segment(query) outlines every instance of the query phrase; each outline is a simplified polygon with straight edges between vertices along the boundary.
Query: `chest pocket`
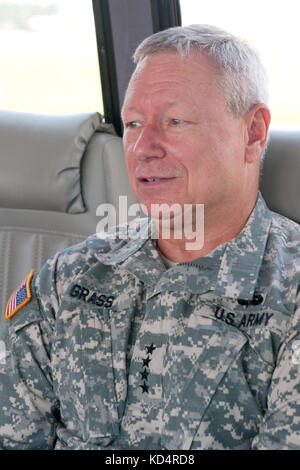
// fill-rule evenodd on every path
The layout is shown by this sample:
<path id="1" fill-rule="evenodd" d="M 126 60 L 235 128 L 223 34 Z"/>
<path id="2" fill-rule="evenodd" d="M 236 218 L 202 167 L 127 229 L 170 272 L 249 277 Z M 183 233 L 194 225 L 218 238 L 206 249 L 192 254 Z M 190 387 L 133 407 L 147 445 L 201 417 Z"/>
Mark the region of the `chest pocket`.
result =
<path id="1" fill-rule="evenodd" d="M 110 326 L 109 322 L 110 314 L 109 310 L 103 307 L 88 307 L 81 303 L 63 298 L 58 318 L 55 338 L 53 344 L 52 361 L 54 385 L 56 389 L 56 394 L 60 401 L 61 419 L 66 429 L 71 431 L 86 441 L 100 438 L 99 445 L 104 446 L 109 445 L 113 437 L 118 431 L 118 415 L 113 376 Z"/>
<path id="2" fill-rule="evenodd" d="M 204 413 L 211 401 L 219 384 L 232 363 L 236 360 L 247 341 L 246 337 L 240 331 L 230 328 L 218 321 L 193 313 L 189 318 L 188 326 L 179 332 L 170 335 L 169 347 L 164 367 L 163 380 L 163 386 L 165 401 L 162 436 L 161 443 L 163 449 L 189 449 L 191 445 Z"/>

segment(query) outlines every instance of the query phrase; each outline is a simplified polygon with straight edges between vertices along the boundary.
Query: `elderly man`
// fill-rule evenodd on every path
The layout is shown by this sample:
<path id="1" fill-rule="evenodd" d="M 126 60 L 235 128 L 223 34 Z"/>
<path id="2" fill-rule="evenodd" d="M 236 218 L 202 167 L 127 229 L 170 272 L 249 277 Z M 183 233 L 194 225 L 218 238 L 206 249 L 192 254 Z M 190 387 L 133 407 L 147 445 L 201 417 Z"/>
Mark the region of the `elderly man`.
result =
<path id="1" fill-rule="evenodd" d="M 267 105 L 265 77 L 262 65 L 254 52 L 235 37 L 214 27 L 200 25 L 163 31 L 148 38 L 139 46 L 135 54 L 136 68 L 128 87 L 123 108 L 125 152 L 132 189 L 157 228 L 158 240 L 145 237 L 149 219 L 132 226 L 127 239 L 90 237 L 86 242 L 61 252 L 47 263 L 38 274 L 26 280 L 32 298 L 18 311 L 8 307 L 11 357 L 1 383 L 0 414 L 0 447 L 23 449 L 291 449 L 300 448 L 299 420 L 300 406 L 299 364 L 296 348 L 300 341 L 300 228 L 294 223 L 269 211 L 258 191 L 260 159 L 266 145 L 270 115 Z M 177 237 L 179 212 L 170 215 L 170 237 L 160 235 L 169 211 L 151 213 L 154 205 L 190 207 L 190 229 L 194 230 L 198 206 L 204 205 L 204 241 L 187 250 L 187 236 Z"/>

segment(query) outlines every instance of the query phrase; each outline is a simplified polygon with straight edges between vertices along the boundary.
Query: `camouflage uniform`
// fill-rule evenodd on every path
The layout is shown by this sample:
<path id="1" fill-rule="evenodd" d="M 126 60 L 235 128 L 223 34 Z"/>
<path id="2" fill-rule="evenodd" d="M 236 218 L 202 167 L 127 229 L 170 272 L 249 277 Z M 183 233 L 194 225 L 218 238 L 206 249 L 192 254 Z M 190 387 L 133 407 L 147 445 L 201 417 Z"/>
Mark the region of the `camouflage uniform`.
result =
<path id="1" fill-rule="evenodd" d="M 295 349 L 295 341 L 300 339 L 300 227 L 287 219 L 269 211 L 260 195 L 256 206 L 241 234 L 203 258 L 166 269 L 152 240 L 144 236 L 148 223 L 147 218 L 126 240 L 91 237 L 81 244 L 63 251 L 48 262 L 31 283 L 33 296 L 30 302 L 9 320 L 10 354 L 0 377 L 0 447 L 24 449 L 249 449 L 300 449 L 300 358 Z"/>

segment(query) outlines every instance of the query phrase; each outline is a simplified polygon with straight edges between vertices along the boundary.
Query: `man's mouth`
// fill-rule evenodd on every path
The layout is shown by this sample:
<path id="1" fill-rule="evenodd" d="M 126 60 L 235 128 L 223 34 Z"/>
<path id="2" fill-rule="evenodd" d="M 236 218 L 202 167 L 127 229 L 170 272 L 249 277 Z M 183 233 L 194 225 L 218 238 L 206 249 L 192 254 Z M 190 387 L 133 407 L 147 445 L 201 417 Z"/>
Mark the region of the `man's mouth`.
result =
<path id="1" fill-rule="evenodd" d="M 139 182 L 144 183 L 155 183 L 160 182 L 164 183 L 165 182 L 169 182 L 175 179 L 175 177 L 167 177 L 169 178 L 161 177 L 151 177 L 147 178 L 138 178 Z"/>

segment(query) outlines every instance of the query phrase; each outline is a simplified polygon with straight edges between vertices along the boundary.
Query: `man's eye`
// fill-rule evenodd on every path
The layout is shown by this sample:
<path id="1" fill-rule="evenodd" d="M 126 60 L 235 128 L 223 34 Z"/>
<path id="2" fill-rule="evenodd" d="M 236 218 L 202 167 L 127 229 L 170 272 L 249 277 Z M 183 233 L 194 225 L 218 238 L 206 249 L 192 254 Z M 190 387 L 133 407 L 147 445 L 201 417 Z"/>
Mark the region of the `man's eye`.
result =
<path id="1" fill-rule="evenodd" d="M 126 127 L 131 128 L 135 128 L 140 126 L 140 123 L 136 122 L 137 121 L 133 121 L 128 123 L 127 123 Z"/>
<path id="2" fill-rule="evenodd" d="M 182 123 L 183 121 L 181 119 L 173 118 L 171 121 L 173 125 L 178 125 Z"/>

